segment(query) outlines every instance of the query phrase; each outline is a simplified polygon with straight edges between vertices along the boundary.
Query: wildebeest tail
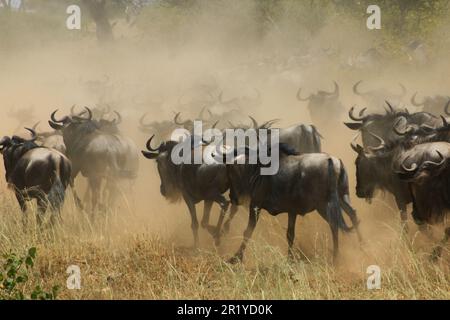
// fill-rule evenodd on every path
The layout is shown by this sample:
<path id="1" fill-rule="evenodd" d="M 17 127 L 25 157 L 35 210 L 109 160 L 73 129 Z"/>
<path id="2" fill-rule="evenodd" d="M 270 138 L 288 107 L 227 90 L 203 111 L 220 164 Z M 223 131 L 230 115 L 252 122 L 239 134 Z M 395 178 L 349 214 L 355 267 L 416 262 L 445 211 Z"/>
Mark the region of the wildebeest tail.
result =
<path id="1" fill-rule="evenodd" d="M 62 181 L 63 179 L 61 176 L 62 172 L 65 172 L 72 169 L 66 167 L 65 161 L 61 161 L 61 163 L 54 163 L 54 176 L 52 181 L 52 185 L 47 197 L 50 205 L 51 209 L 55 211 L 59 211 L 64 203 L 65 197 L 65 191 L 69 181 Z M 70 172 L 69 175 L 70 178 Z"/>
<path id="2" fill-rule="evenodd" d="M 344 219 L 340 203 L 339 190 L 338 181 L 335 170 L 334 165 L 333 159 L 329 157 L 328 162 L 328 199 L 326 212 L 328 221 L 332 227 L 336 227 L 346 232 L 353 230 L 351 227 L 348 227 Z"/>

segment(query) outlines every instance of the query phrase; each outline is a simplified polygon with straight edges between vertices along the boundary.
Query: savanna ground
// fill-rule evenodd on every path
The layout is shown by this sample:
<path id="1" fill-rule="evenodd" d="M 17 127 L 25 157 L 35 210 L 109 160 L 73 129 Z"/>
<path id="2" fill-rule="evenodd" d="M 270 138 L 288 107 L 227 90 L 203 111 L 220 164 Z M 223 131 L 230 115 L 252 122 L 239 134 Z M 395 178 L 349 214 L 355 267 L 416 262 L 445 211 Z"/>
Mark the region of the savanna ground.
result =
<path id="1" fill-rule="evenodd" d="M 171 4 L 145 8 L 133 26 L 128 26 L 112 7 L 112 20 L 117 20 L 114 43 L 102 45 L 97 43 L 92 22 L 86 17 L 81 31 L 66 31 L 65 26 L 65 8 L 62 3 L 52 6 L 40 1 L 28 1 L 45 7 L 45 11 L 8 13 L 0 10 L 0 95 L 2 135 L 25 134 L 18 126 L 18 120 L 8 115 L 8 110 L 35 107 L 25 126 L 40 120 L 44 129 L 51 111 L 57 108 L 66 113 L 74 103 L 81 106 L 107 102 L 122 112 L 124 119 L 122 130 L 142 149 L 148 136 L 136 130 L 139 118 L 146 111 L 149 119 L 160 120 L 170 119 L 175 111 L 182 111 L 185 117 L 195 117 L 202 106 L 193 107 L 179 102 L 203 85 L 219 90 L 229 97 L 248 95 L 257 87 L 262 93 L 262 105 L 244 110 L 262 120 L 280 118 L 280 126 L 311 121 L 305 106 L 294 99 L 299 85 L 309 92 L 319 89 L 330 90 L 333 79 L 341 85 L 341 99 L 346 108 L 364 102 L 351 93 L 351 85 L 362 78 L 372 85 L 394 88 L 399 81 L 407 85 L 409 97 L 415 90 L 430 94 L 450 91 L 447 81 L 449 69 L 445 57 L 449 51 L 446 36 L 449 30 L 444 21 L 437 18 L 420 25 L 420 30 L 410 29 L 416 18 L 428 21 L 428 13 L 435 9 L 408 8 L 404 17 L 405 27 L 396 34 L 384 29 L 378 33 L 368 33 L 355 8 L 348 4 L 336 12 L 328 5 L 313 5 L 307 7 L 292 1 L 253 1 L 217 1 L 191 1 L 189 5 Z M 450 299 L 449 248 L 438 262 L 432 263 L 428 257 L 434 244 L 418 232 L 413 222 L 409 221 L 410 232 L 406 239 L 401 236 L 399 216 L 391 198 L 382 195 L 369 204 L 355 197 L 354 154 L 348 145 L 353 133 L 342 125 L 346 115 L 331 128 L 318 128 L 324 136 L 324 150 L 342 158 L 349 172 L 353 206 L 357 209 L 365 242 L 361 249 L 354 233 L 341 235 L 341 255 L 335 266 L 331 262 L 331 241 L 328 226 L 314 213 L 298 220 L 295 245 L 301 258 L 289 263 L 286 256 L 286 217 L 274 218 L 263 212 L 242 266 L 225 263 L 239 246 L 247 221 L 247 211 L 241 208 L 220 248 L 215 248 L 210 235 L 201 230 L 201 249 L 193 250 L 189 216 L 183 203 L 169 204 L 159 193 L 159 177 L 154 163 L 142 159 L 139 177 L 133 186 L 123 185 L 118 207 L 96 215 L 94 222 L 87 213 L 77 211 L 69 195 L 62 213 L 63 223 L 53 228 L 38 229 L 30 209 L 30 225 L 24 229 L 20 210 L 11 192 L 2 180 L 0 187 L 0 252 L 26 252 L 29 247 L 37 247 L 37 259 L 25 291 L 38 284 L 47 289 L 59 284 L 58 298 L 65 299 Z M 368 48 L 374 42 L 392 53 L 385 68 L 367 71 L 345 69 L 342 65 L 347 56 Z M 432 49 L 432 62 L 426 67 L 412 67 L 401 54 L 401 45 L 416 37 L 426 38 Z M 77 264 L 81 270 L 81 290 L 66 290 L 67 267 Z M 381 290 L 368 290 L 366 270 L 371 264 L 381 267 Z M 109 79 L 104 88 L 92 90 L 85 82 Z M 327 57 L 316 56 L 320 49 L 331 47 L 335 53 Z M 313 62 L 302 67 L 296 58 L 310 55 Z M 441 237 L 442 228 L 438 225 L 433 232 L 436 241 Z M 212 220 L 217 219 L 218 207 L 213 207 Z M 391 28 L 393 19 L 387 14 L 386 24 Z M 433 11 L 435 17 L 442 17 L 442 11 Z"/>

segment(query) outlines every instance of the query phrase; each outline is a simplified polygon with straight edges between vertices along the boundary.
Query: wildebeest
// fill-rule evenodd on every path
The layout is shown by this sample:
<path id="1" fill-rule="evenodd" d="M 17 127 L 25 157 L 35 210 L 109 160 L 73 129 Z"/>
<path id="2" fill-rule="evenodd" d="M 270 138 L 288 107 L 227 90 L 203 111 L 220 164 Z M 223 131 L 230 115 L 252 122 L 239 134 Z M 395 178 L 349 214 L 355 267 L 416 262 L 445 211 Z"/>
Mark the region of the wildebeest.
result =
<path id="1" fill-rule="evenodd" d="M 137 149 L 132 141 L 121 136 L 114 127 L 115 123 L 110 122 L 108 127 L 102 122 L 92 120 L 92 113 L 90 109 L 86 108 L 86 116 L 66 116 L 59 120 L 55 118 L 57 110 L 52 113 L 49 123 L 52 128 L 56 130 L 60 130 L 63 134 L 63 138 L 67 149 L 67 155 L 72 162 L 73 170 L 72 174 L 73 179 L 80 173 L 88 179 L 88 184 L 91 191 L 91 200 L 92 210 L 95 210 L 102 203 L 101 194 L 101 189 L 104 181 L 109 189 L 109 197 L 106 202 L 111 203 L 114 201 L 115 192 L 114 191 L 118 179 L 123 179 L 134 180 L 137 176 L 139 165 Z"/>
<path id="2" fill-rule="evenodd" d="M 9 137 L 5 136 L 0 141 L 0 151 L 3 155 L 7 183 L 14 191 L 21 209 L 25 214 L 27 207 L 26 202 L 36 199 L 38 207 L 38 220 L 41 224 L 43 214 L 47 211 L 48 207 L 53 211 L 52 220 L 54 220 L 57 213 L 59 217 L 59 212 L 64 201 L 66 188 L 71 184 L 71 164 L 67 157 L 55 150 L 39 146 L 35 143 L 37 136 L 35 132 L 31 129 L 26 129 L 32 133 L 32 139 L 25 139 L 17 136 Z"/>
<path id="3" fill-rule="evenodd" d="M 295 224 L 297 215 L 304 215 L 315 210 L 329 223 L 331 229 L 333 241 L 333 257 L 337 257 L 339 248 L 338 239 L 338 230 L 350 231 L 343 218 L 342 209 L 349 215 L 353 225 L 357 230 L 358 222 L 357 215 L 350 203 L 347 173 L 341 160 L 324 153 L 313 153 L 300 155 L 294 150 L 288 146 L 280 143 L 279 171 L 274 175 L 260 175 L 261 164 L 248 164 L 249 149 L 241 150 L 231 150 L 234 154 L 234 164 L 226 164 L 231 186 L 231 193 L 236 196 L 231 200 L 240 202 L 248 198 L 249 205 L 249 216 L 248 225 L 244 233 L 244 239 L 239 249 L 230 262 L 242 261 L 245 249 L 252 235 L 257 223 L 261 209 L 265 210 L 273 216 L 287 212 L 289 219 L 287 234 L 289 249 L 289 258 L 293 255 L 292 248 L 295 232 Z M 236 160 L 240 157 L 246 157 L 246 164 L 237 164 Z"/>
<path id="4" fill-rule="evenodd" d="M 377 111 L 382 109 L 384 105 L 386 100 L 389 101 L 395 105 L 398 105 L 406 94 L 406 89 L 403 84 L 399 84 L 402 92 L 398 93 L 392 92 L 386 89 L 382 88 L 363 92 L 360 88 L 362 81 L 361 80 L 354 84 L 353 88 L 353 92 L 357 95 L 362 97 L 372 111 Z"/>
<path id="5" fill-rule="evenodd" d="M 442 114 L 442 111 L 445 111 L 446 114 L 449 114 L 448 107 L 448 103 L 450 100 L 450 96 L 437 95 L 431 96 L 427 96 L 423 97 L 421 101 L 417 101 L 417 91 L 411 98 L 411 102 L 413 106 L 419 107 L 423 107 L 422 111 L 430 113 L 438 116 Z"/>
<path id="6" fill-rule="evenodd" d="M 37 138 L 36 142 L 40 145 L 49 148 L 54 149 L 62 153 L 62 154 L 66 154 L 66 147 L 64 143 L 63 136 L 61 131 L 57 130 L 42 132 L 38 132 L 36 131 L 39 124 L 39 122 L 34 125 L 32 129 L 36 132 Z"/>
<path id="7" fill-rule="evenodd" d="M 264 122 L 263 124 L 259 124 L 252 116 L 249 117 L 253 125 L 244 125 L 242 124 L 236 125 L 231 124 L 234 129 L 245 129 L 243 130 L 252 129 L 256 130 L 263 129 L 279 129 L 279 142 L 291 146 L 295 150 L 302 154 L 307 153 L 320 153 L 322 148 L 321 143 L 322 136 L 314 125 L 307 125 L 303 124 L 293 125 L 286 128 L 280 128 L 272 127 L 274 123 L 278 121 L 277 119 Z"/>
<path id="8" fill-rule="evenodd" d="M 335 124 L 343 115 L 345 110 L 342 104 L 339 99 L 340 94 L 339 85 L 334 81 L 334 92 L 329 92 L 320 90 L 315 94 L 310 94 L 308 97 L 304 98 L 301 97 L 301 92 L 302 88 L 299 88 L 297 92 L 297 99 L 300 101 L 307 101 L 308 103 L 307 107 L 309 111 L 312 122 L 317 125 L 321 128 L 327 128 L 331 124 Z"/>
<path id="9" fill-rule="evenodd" d="M 411 148 L 400 153 L 393 163 L 393 170 L 398 174 L 400 178 L 408 183 L 411 194 L 413 205 L 413 216 L 414 220 L 418 225 L 443 223 L 450 207 L 450 192 L 449 188 L 450 182 L 450 143 L 446 142 L 431 142 L 416 145 Z M 450 237 L 450 227 L 447 226 L 444 237 L 440 245 L 434 249 L 433 258 L 440 256 L 443 247 Z"/>
<path id="10" fill-rule="evenodd" d="M 177 144 L 182 142 L 168 141 L 161 144 L 156 149 L 151 146 L 154 135 L 148 141 L 146 146 L 147 150 L 142 152 L 145 157 L 149 159 L 155 159 L 161 183 L 160 188 L 161 195 L 173 202 L 183 198 L 189 210 L 191 218 L 191 226 L 194 238 L 194 247 L 197 248 L 198 244 L 198 231 L 199 225 L 196 212 L 196 204 L 204 200 L 204 212 L 201 225 L 214 235 L 216 245 L 220 245 L 221 228 L 226 212 L 229 206 L 229 202 L 223 194 L 229 190 L 229 184 L 225 165 L 221 164 L 175 164 L 171 159 L 172 151 Z M 209 226 L 209 218 L 212 205 L 214 202 L 220 205 L 221 210 L 219 220 L 216 228 Z M 237 210 L 236 206 L 232 206 L 230 217 L 225 224 L 229 226 L 232 217 Z M 194 140 L 192 135 L 189 140 L 193 149 L 198 148 L 202 148 L 202 146 L 193 144 Z"/>

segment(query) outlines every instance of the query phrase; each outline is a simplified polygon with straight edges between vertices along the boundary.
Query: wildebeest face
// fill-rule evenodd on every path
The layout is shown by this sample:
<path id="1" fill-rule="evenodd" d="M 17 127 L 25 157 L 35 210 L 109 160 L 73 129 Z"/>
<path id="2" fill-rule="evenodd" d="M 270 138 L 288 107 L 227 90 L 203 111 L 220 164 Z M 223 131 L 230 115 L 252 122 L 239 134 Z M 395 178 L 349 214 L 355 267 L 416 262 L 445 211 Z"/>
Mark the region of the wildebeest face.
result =
<path id="1" fill-rule="evenodd" d="M 358 198 L 372 199 L 372 198 L 377 185 L 376 169 L 374 161 L 362 154 L 359 154 L 355 162 L 356 166 L 356 194 Z"/>
<path id="2" fill-rule="evenodd" d="M 148 159 L 154 159 L 157 163 L 157 167 L 161 182 L 160 187 L 160 191 L 162 195 L 166 198 L 171 201 L 175 201 L 179 199 L 180 195 L 178 191 L 177 176 L 178 171 L 176 165 L 172 162 L 171 155 L 173 147 L 178 143 L 174 142 L 175 141 L 162 142 L 158 148 L 154 148 L 150 145 L 155 135 L 153 135 L 148 141 L 146 145 L 147 149 L 146 151 L 142 151 L 142 154 Z"/>

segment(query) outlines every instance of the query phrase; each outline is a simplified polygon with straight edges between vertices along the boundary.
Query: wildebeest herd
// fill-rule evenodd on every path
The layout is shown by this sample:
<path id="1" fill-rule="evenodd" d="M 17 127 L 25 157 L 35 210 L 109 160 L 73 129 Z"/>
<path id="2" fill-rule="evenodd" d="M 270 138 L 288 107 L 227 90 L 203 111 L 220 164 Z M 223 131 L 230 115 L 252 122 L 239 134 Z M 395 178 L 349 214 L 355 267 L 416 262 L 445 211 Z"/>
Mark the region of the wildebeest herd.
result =
<path id="1" fill-rule="evenodd" d="M 314 125 L 299 124 L 285 128 L 274 128 L 275 119 L 260 124 L 250 115 L 247 124 L 232 123 L 245 114 L 235 98 L 225 102 L 221 93 L 213 103 L 202 108 L 198 119 L 212 128 L 243 130 L 279 129 L 279 143 L 275 147 L 279 149 L 279 170 L 275 175 L 260 175 L 261 163 L 228 163 L 176 164 L 171 157 L 172 151 L 181 141 L 170 140 L 171 131 L 181 127 L 193 133 L 194 119 L 186 119 L 178 112 L 172 120 L 148 122 L 146 113 L 140 120 L 141 131 L 151 135 L 142 154 L 145 158 L 155 160 L 161 182 L 160 189 L 161 195 L 171 202 L 183 199 L 189 209 L 195 248 L 199 242 L 198 231 L 200 226 L 210 231 L 218 247 L 221 237 L 229 231 L 239 206 L 246 205 L 248 210 L 248 223 L 241 246 L 230 262 L 242 261 L 246 246 L 256 226 L 262 209 L 274 216 L 288 212 L 287 240 L 289 247 L 288 256 L 292 257 L 297 215 L 304 215 L 315 210 L 329 224 L 333 240 L 334 258 L 338 256 L 339 244 L 338 237 L 339 231 L 354 232 L 362 244 L 358 217 L 350 202 L 349 180 L 343 161 L 322 151 L 320 129 L 340 125 L 346 112 L 352 122 L 345 122 L 346 127 L 358 133 L 350 144 L 356 155 L 356 197 L 372 200 L 377 190 L 387 191 L 394 196 L 406 233 L 407 205 L 412 203 L 412 216 L 420 231 L 428 234 L 428 225 L 446 223 L 446 215 L 450 207 L 450 120 L 439 113 L 450 115 L 450 98 L 438 95 L 419 99 L 415 93 L 410 100 L 414 107 L 423 107 L 422 111 L 409 111 L 399 103 L 407 91 L 403 85 L 399 94 L 384 90 L 362 91 L 362 81 L 353 86 L 354 93 L 364 98 L 371 111 L 364 108 L 357 111 L 355 105 L 347 111 L 340 101 L 340 89 L 338 83 L 334 82 L 334 91 L 320 91 L 303 98 L 302 88 L 297 91 L 297 100 L 308 102 L 308 108 Z M 68 186 L 79 208 L 93 214 L 112 206 L 117 197 L 118 185 L 121 180 L 133 182 L 138 176 L 140 154 L 135 143 L 121 132 L 122 115 L 108 107 L 85 108 L 77 111 L 72 107 L 69 114 L 62 116 L 57 109 L 50 116 L 48 122 L 53 131 L 37 132 L 38 124 L 26 129 L 31 133 L 31 139 L 4 136 L 0 141 L 0 149 L 3 156 L 8 187 L 14 191 L 21 209 L 25 214 L 28 201 L 36 199 L 38 204 L 38 220 L 40 224 L 45 211 L 50 210 L 53 223 L 61 217 L 61 210 Z M 83 200 L 78 196 L 74 181 L 80 173 L 89 182 Z M 450 236 L 450 228 L 446 227 L 444 236 L 433 251 L 432 258 L 439 257 Z M 220 214 L 217 225 L 210 225 L 210 215 L 214 202 L 220 206 Z M 249 157 L 247 150 L 241 154 L 232 149 L 221 156 Z M 204 202 L 203 216 L 199 224 L 195 205 Z M 189 139 L 192 149 L 205 147 L 206 141 L 196 145 L 192 135 Z M 349 217 L 351 227 L 345 222 L 344 213 Z M 252 101 L 262 100 L 258 91 L 258 97 Z M 362 143 L 356 142 L 360 135 Z"/>

